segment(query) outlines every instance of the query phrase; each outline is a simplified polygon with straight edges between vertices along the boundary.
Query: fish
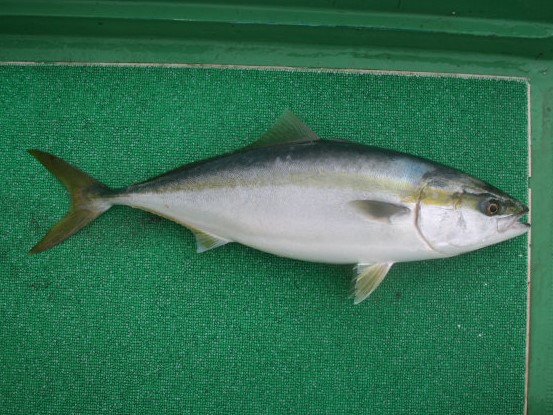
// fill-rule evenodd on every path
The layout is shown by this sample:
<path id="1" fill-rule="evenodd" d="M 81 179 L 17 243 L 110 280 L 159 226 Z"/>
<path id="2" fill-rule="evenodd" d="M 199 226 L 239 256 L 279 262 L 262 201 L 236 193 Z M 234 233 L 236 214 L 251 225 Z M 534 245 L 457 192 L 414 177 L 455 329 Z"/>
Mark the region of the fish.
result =
<path id="1" fill-rule="evenodd" d="M 49 153 L 34 149 L 27 150 L 65 185 L 72 199 L 69 211 L 29 252 L 38 253 L 58 245 L 115 205 L 122 205 L 147 211 L 182 225 L 194 233 L 199 253 L 234 242 L 279 256 L 312 262 L 353 265 L 355 272 L 352 285 L 355 305 L 368 298 L 385 278 L 394 263 L 451 257 L 504 241 L 525 234 L 531 226 L 521 220 L 529 209 L 523 203 L 487 183 L 453 168 L 414 155 L 339 139 L 322 139 L 307 125 L 290 111 L 286 111 L 268 131 L 252 144 L 233 152 L 185 165 L 147 180 L 118 189 L 111 189 L 76 167 Z"/>

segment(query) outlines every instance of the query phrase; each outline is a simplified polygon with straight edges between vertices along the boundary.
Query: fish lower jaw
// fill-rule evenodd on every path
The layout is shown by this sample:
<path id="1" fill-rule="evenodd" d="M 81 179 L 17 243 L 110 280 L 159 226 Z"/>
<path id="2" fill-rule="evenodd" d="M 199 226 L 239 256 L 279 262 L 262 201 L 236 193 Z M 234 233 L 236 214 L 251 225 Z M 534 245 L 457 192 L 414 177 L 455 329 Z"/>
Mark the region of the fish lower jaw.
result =
<path id="1" fill-rule="evenodd" d="M 513 223 L 509 230 L 510 231 L 514 233 L 514 237 L 522 235 L 526 233 L 530 230 L 530 224 L 528 223 L 518 222 Z"/>
<path id="2" fill-rule="evenodd" d="M 518 216 L 506 217 L 497 219 L 497 232 L 501 234 L 506 233 L 512 234 L 516 236 L 520 235 L 528 231 L 531 226 L 527 223 L 520 222 L 521 215 L 516 215 Z"/>

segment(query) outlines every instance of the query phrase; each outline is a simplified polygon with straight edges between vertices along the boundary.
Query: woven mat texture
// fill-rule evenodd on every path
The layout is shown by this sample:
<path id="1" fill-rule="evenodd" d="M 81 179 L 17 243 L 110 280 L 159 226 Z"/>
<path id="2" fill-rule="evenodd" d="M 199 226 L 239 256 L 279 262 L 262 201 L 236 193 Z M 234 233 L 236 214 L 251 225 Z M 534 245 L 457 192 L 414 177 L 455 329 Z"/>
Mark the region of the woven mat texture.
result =
<path id="1" fill-rule="evenodd" d="M 527 185 L 528 89 L 522 80 L 396 74 L 217 68 L 50 65 L 0 65 L 0 143 L 3 184 L 0 188 L 0 318 L 0 406 L 3 414 L 402 414 L 522 414 L 524 401 L 527 288 L 527 238 L 523 237 L 459 257 L 395 265 L 375 295 L 356 307 L 349 296 L 352 267 L 316 264 L 275 257 L 234 243 L 197 255 L 193 235 L 184 228 L 145 212 L 123 207 L 114 208 L 62 245 L 36 256 L 26 253 L 65 212 L 69 203 L 66 191 L 25 149 L 36 148 L 56 154 L 113 187 L 124 186 L 192 161 L 234 150 L 255 141 L 288 107 L 323 137 L 353 140 L 424 156 L 470 173 L 526 201 Z"/>

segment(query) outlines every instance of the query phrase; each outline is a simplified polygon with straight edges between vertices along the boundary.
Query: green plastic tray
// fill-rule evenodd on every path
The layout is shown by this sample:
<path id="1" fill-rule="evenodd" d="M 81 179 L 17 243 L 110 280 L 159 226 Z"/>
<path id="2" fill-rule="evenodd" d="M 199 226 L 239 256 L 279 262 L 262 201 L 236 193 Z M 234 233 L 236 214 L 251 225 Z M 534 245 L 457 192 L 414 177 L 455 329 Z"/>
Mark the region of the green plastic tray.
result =
<path id="1" fill-rule="evenodd" d="M 160 3 L 121 1 L 117 2 L 77 1 L 0 1 L 0 62 L 64 62 L 188 64 L 273 66 L 304 68 L 333 68 L 485 75 L 524 79 L 530 87 L 529 102 L 531 121 L 531 197 L 532 221 L 529 313 L 530 317 L 527 400 L 525 409 L 532 415 L 553 413 L 553 314 L 550 309 L 553 298 L 553 282 L 551 275 L 553 244 L 553 194 L 551 180 L 553 173 L 553 120 L 551 112 L 553 96 L 553 3 L 545 1 L 535 1 L 524 4 L 512 1 L 469 1 L 459 5 L 452 2 L 396 2 L 392 5 L 384 2 L 337 1 L 331 2 L 214 2 L 199 4 L 173 1 Z M 283 402 L 282 412 L 296 413 Z M 135 413 L 129 408 L 123 408 L 118 413 Z M 467 408 L 479 407 L 467 403 Z"/>

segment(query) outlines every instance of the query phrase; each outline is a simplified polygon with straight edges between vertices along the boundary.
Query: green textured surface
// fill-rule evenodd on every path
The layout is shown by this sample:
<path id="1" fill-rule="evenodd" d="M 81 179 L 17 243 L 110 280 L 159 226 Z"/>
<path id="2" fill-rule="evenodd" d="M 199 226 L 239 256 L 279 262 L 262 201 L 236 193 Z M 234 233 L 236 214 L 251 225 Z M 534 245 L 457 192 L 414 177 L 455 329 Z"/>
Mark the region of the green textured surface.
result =
<path id="1" fill-rule="evenodd" d="M 526 285 L 527 243 L 525 237 L 452 259 L 396 265 L 376 294 L 357 307 L 348 296 L 351 274 L 350 267 L 312 264 L 280 258 L 232 244 L 198 256 L 191 233 L 177 225 L 129 208 L 114 208 L 76 236 L 55 249 L 33 257 L 25 253 L 64 213 L 69 203 L 64 189 L 24 149 L 34 147 L 49 151 L 75 164 L 112 187 L 122 186 L 192 161 L 248 145 L 271 125 L 286 107 L 294 111 L 323 137 L 339 137 L 397 149 L 427 157 L 467 171 L 526 201 L 527 183 L 527 83 L 517 80 L 348 73 L 221 69 L 68 66 L 0 66 L 2 172 L 8 183 L 0 188 L 2 280 L 0 295 L 1 347 L 0 407 L 8 414 L 77 413 L 364 413 L 481 413 L 522 414 L 524 404 L 527 294 Z"/>

